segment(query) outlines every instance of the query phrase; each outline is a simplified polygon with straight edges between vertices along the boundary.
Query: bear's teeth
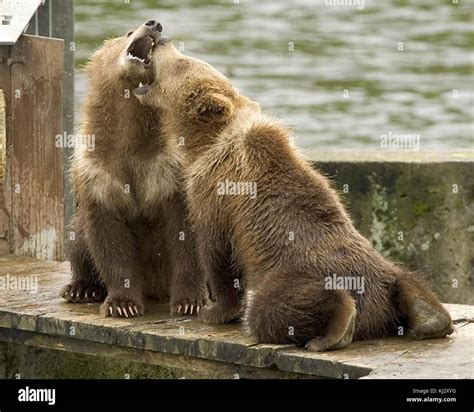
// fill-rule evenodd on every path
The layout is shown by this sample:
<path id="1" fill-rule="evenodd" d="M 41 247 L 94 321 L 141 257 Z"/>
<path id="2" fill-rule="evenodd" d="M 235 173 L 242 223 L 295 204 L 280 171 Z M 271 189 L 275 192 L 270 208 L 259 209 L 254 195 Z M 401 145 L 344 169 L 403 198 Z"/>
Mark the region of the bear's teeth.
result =
<path id="1" fill-rule="evenodd" d="M 145 61 L 145 60 L 140 58 L 137 56 L 131 55 L 133 54 L 129 53 L 127 54 L 127 58 L 131 59 L 135 59 L 141 61 L 143 64 Z"/>
<path id="2" fill-rule="evenodd" d="M 139 88 L 143 87 L 143 83 L 141 81 L 139 84 Z"/>

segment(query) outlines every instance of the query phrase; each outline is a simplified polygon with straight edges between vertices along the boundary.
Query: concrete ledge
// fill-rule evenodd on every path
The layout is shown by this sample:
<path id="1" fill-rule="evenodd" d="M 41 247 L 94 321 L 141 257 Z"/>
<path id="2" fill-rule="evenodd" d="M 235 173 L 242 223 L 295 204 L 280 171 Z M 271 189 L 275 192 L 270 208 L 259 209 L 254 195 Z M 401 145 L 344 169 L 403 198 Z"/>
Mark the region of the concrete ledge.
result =
<path id="1" fill-rule="evenodd" d="M 418 152 L 380 150 L 376 152 L 345 150 L 334 152 L 322 152 L 308 150 L 302 152 L 305 157 L 332 179 L 346 202 L 356 226 L 372 243 L 379 251 L 411 268 L 423 271 L 442 301 L 453 303 L 474 304 L 474 197 L 474 151 Z"/>
<path id="2" fill-rule="evenodd" d="M 17 289 L 0 291 L 0 377 L 13 378 L 18 374 L 24 378 L 96 377 L 101 378 L 113 377 L 210 378 L 231 378 L 242 377 L 265 378 L 416 378 L 471 378 L 473 373 L 474 308 L 466 305 L 448 305 L 459 331 L 450 338 L 425 341 L 414 341 L 407 338 L 394 338 L 372 341 L 356 342 L 345 350 L 321 353 L 311 353 L 291 345 L 260 345 L 243 336 L 238 324 L 215 326 L 203 324 L 190 317 L 169 317 L 167 306 L 149 302 L 147 316 L 135 319 L 104 319 L 98 315 L 98 305 L 86 305 L 68 304 L 57 297 L 58 291 L 69 278 L 68 264 L 39 261 L 35 259 L 5 255 L 0 258 L 0 276 L 18 280 L 34 277 L 38 280 L 37 293 Z"/>
<path id="3" fill-rule="evenodd" d="M 436 151 L 390 150 L 386 149 L 374 150 L 350 149 L 343 149 L 327 151 L 323 151 L 315 149 L 302 149 L 301 154 L 309 160 L 319 162 L 345 162 L 358 163 L 362 162 L 369 163 L 379 163 L 383 162 L 392 163 L 411 163 L 428 164 L 449 162 L 462 163 L 474 163 L 474 150 L 450 150 Z"/>

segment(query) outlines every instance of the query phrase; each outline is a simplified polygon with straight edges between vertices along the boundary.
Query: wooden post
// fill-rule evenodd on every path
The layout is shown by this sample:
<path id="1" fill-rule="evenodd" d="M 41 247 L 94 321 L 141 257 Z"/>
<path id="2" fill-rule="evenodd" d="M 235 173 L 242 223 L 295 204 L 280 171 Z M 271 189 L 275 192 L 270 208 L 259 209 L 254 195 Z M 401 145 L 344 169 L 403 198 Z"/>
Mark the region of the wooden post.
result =
<path id="1" fill-rule="evenodd" d="M 6 180 L 7 154 L 6 131 L 7 123 L 6 104 L 4 92 L 0 88 L 0 255 L 1 255 L 10 251 L 8 240 L 9 226 L 9 217 L 5 202 L 4 187 L 4 183 Z"/>
<path id="2" fill-rule="evenodd" d="M 2 91 L 2 105 L 3 103 L 2 116 L 4 118 L 3 129 L 6 139 L 6 146 L 4 149 L 6 156 L 6 162 L 4 166 L 4 175 L 0 182 L 0 235 L 2 246 L 1 248 L 3 252 L 11 250 L 11 220 L 10 216 L 11 206 L 11 142 L 12 140 L 9 132 L 11 129 L 11 87 L 10 68 L 7 63 L 10 56 L 10 46 L 0 46 L 0 88 Z M 6 240 L 7 245 L 4 244 Z"/>
<path id="3" fill-rule="evenodd" d="M 28 34 L 36 35 L 45 37 L 63 39 L 64 43 L 64 82 L 63 87 L 64 93 L 63 116 L 63 132 L 71 136 L 74 132 L 74 54 L 75 50 L 74 35 L 74 15 L 73 0 L 45 0 L 44 4 L 40 6 L 31 21 L 27 31 Z M 70 166 L 70 159 L 72 155 L 73 149 L 69 148 L 63 148 L 65 175 L 64 184 L 64 227 L 67 228 L 74 213 L 75 205 L 74 196 L 68 173 Z M 67 236 L 67 230 L 64 235 Z"/>
<path id="4" fill-rule="evenodd" d="M 64 53 L 62 40 L 23 35 L 11 49 L 11 53 L 6 62 L 0 66 L 4 70 L 10 70 L 10 85 L 7 106 L 8 121 L 7 131 L 9 150 L 8 157 L 6 194 L 12 199 L 6 203 L 10 217 L 10 241 L 12 250 L 15 254 L 26 255 L 49 260 L 59 260 L 63 259 L 64 211 L 64 165 L 62 148 L 56 146 L 56 135 L 63 135 L 63 105 Z"/>
<path id="5" fill-rule="evenodd" d="M 0 28 L 0 92 L 0 162 L 6 156 L 6 164 L 0 164 L 0 253 L 8 249 L 17 254 L 25 254 L 44 259 L 59 260 L 64 259 L 64 228 L 73 214 L 73 201 L 65 171 L 69 165 L 70 149 L 56 145 L 57 136 L 73 134 L 73 73 L 74 69 L 73 16 L 73 0 L 23 0 L 17 4 L 9 3 L 2 10 L 2 24 Z M 26 29 L 35 36 L 20 35 Z M 7 144 L 1 139 L 4 130 Z"/>
<path id="6" fill-rule="evenodd" d="M 69 135 L 74 134 L 74 61 L 75 57 L 74 28 L 74 17 L 73 0 L 47 0 L 51 2 L 51 26 L 52 24 L 51 36 L 55 38 L 59 38 L 64 40 L 64 86 L 63 84 L 64 96 L 63 112 L 64 120 L 63 127 L 65 132 Z M 75 207 L 74 195 L 69 177 L 70 160 L 74 150 L 66 147 L 63 151 L 64 160 L 63 160 L 65 172 L 64 177 L 64 227 L 67 228 L 73 216 Z M 65 230 L 65 236 L 67 236 L 67 230 Z"/>

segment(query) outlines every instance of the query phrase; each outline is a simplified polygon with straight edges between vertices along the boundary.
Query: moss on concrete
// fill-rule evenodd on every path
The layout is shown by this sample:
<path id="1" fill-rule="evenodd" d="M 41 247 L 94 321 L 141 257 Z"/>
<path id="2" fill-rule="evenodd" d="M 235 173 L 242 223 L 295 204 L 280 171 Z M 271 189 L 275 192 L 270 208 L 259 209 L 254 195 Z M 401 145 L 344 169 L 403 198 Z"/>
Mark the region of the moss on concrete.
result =
<path id="1" fill-rule="evenodd" d="M 0 342 L 0 347 L 4 355 L 3 368 L 0 369 L 3 378 L 10 379 L 27 378 L 44 379 L 60 379 L 66 377 L 73 379 L 135 379 L 150 378 L 161 379 L 180 378 L 179 374 L 169 368 L 164 368 L 157 365 L 152 365 L 121 359 L 111 359 L 99 354 L 91 356 L 86 354 L 52 350 L 38 347 L 34 347 Z"/>
<path id="2" fill-rule="evenodd" d="M 474 239 L 474 162 L 466 161 L 443 161 L 430 163 L 425 161 L 387 162 L 363 161 L 352 162 L 342 161 L 323 161 L 314 162 L 316 166 L 332 178 L 347 203 L 348 208 L 356 226 L 372 243 L 381 253 L 403 263 L 410 268 L 419 270 L 425 274 L 442 300 L 448 302 L 474 304 L 474 287 L 473 276 L 474 250 L 472 246 Z"/>
<path id="3" fill-rule="evenodd" d="M 226 379 L 257 378 L 338 378 L 350 379 L 386 377 L 411 378 L 472 378 L 472 367 L 464 355 L 471 350 L 474 336 L 474 310 L 472 306 L 462 305 L 446 305 L 458 332 L 448 338 L 423 341 L 414 340 L 407 337 L 395 337 L 379 340 L 353 342 L 349 347 L 343 350 L 320 353 L 311 352 L 289 345 L 246 345 L 242 351 L 239 325 L 221 325 L 213 327 L 214 333 L 209 333 L 209 329 L 202 330 L 198 322 L 190 322 L 188 336 L 168 335 L 166 324 L 172 323 L 171 319 L 163 323 L 145 322 L 139 319 L 121 320 L 105 319 L 90 315 L 81 319 L 92 328 L 88 336 L 62 334 L 55 336 L 36 331 L 0 328 L 0 378 L 20 379 L 49 378 L 87 378 L 130 379 L 153 378 L 167 379 L 186 378 L 222 378 Z M 107 328 L 116 330 L 115 335 L 141 334 L 145 336 L 166 337 L 168 341 L 180 342 L 177 353 L 169 353 L 170 346 L 163 339 L 155 339 L 154 345 L 149 338 L 149 348 L 142 348 L 138 341 L 128 342 L 133 346 L 122 346 L 114 338 L 103 344 L 95 340 L 93 329 L 99 327 L 101 322 Z M 193 356 L 194 346 L 208 342 L 208 350 L 217 339 L 221 341 L 212 353 L 205 350 L 199 356 Z M 259 352 L 268 362 L 256 361 L 255 352 Z M 53 317 L 62 317 L 63 313 L 45 315 L 51 322 Z M 151 317 L 163 317 L 161 309 Z M 81 312 L 80 305 L 74 305 L 75 312 Z M 235 358 L 236 348 L 240 356 Z"/>
<path id="4" fill-rule="evenodd" d="M 149 351 L 132 349 L 89 342 L 71 343 L 70 339 L 60 339 L 49 336 L 37 335 L 27 338 L 28 343 L 17 343 L 22 334 L 15 331 L 11 334 L 19 339 L 13 338 L 11 342 L 0 342 L 0 379 L 139 379 L 229 379 L 252 378 L 291 378 L 304 379 L 310 377 L 310 375 L 282 371 L 275 368 L 258 368 L 222 362 L 198 359 L 186 356 L 170 355 Z"/>

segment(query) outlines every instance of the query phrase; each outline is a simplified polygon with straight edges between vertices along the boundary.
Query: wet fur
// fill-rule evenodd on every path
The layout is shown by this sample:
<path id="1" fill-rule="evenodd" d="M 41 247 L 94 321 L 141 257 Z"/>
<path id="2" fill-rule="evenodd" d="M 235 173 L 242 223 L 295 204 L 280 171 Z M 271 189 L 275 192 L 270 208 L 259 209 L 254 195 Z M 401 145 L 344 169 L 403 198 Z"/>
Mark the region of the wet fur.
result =
<path id="1" fill-rule="evenodd" d="M 288 130 L 276 120 L 261 113 L 259 106 L 238 92 L 227 79 L 206 63 L 182 55 L 171 45 L 166 45 L 156 56 L 158 81 L 151 93 L 141 99 L 143 104 L 165 111 L 162 117 L 166 134 L 185 137 L 187 195 L 191 218 L 196 234 L 201 265 L 210 284 L 214 305 L 201 312 L 200 319 L 210 323 L 225 323 L 243 316 L 246 329 L 258 342 L 307 344 L 308 349 L 317 351 L 345 347 L 354 339 L 377 338 L 396 334 L 400 328 L 418 338 L 445 336 L 453 331 L 450 316 L 418 275 L 396 265 L 379 254 L 356 229 L 329 180 L 300 157 L 291 143 Z M 365 277 L 365 290 L 363 294 L 348 290 L 326 290 L 324 277 L 332 275 Z M 217 186 L 227 179 L 234 182 L 256 182 L 258 191 L 256 199 L 245 196 L 217 195 Z"/>
<path id="2" fill-rule="evenodd" d="M 170 301 L 173 313 L 186 305 L 199 305 L 207 295 L 196 261 L 196 249 L 192 233 L 186 222 L 187 213 L 182 194 L 181 172 L 182 160 L 175 144 L 166 139 L 163 133 L 160 115 L 139 103 L 131 90 L 139 84 L 134 73 L 128 73 L 121 68 L 120 59 L 128 41 L 127 36 L 107 41 L 92 58 L 86 69 L 90 82 L 89 91 L 85 104 L 82 134 L 95 136 L 95 151 L 88 151 L 85 147 L 75 150 L 71 172 L 74 184 L 78 208 L 71 227 L 74 237 L 69 243 L 72 274 L 72 282 L 63 289 L 61 295 L 71 302 L 104 301 L 100 312 L 105 316 L 133 316 L 145 313 L 144 298 L 147 296 Z M 180 240 L 181 231 L 185 234 L 185 240 Z"/>

